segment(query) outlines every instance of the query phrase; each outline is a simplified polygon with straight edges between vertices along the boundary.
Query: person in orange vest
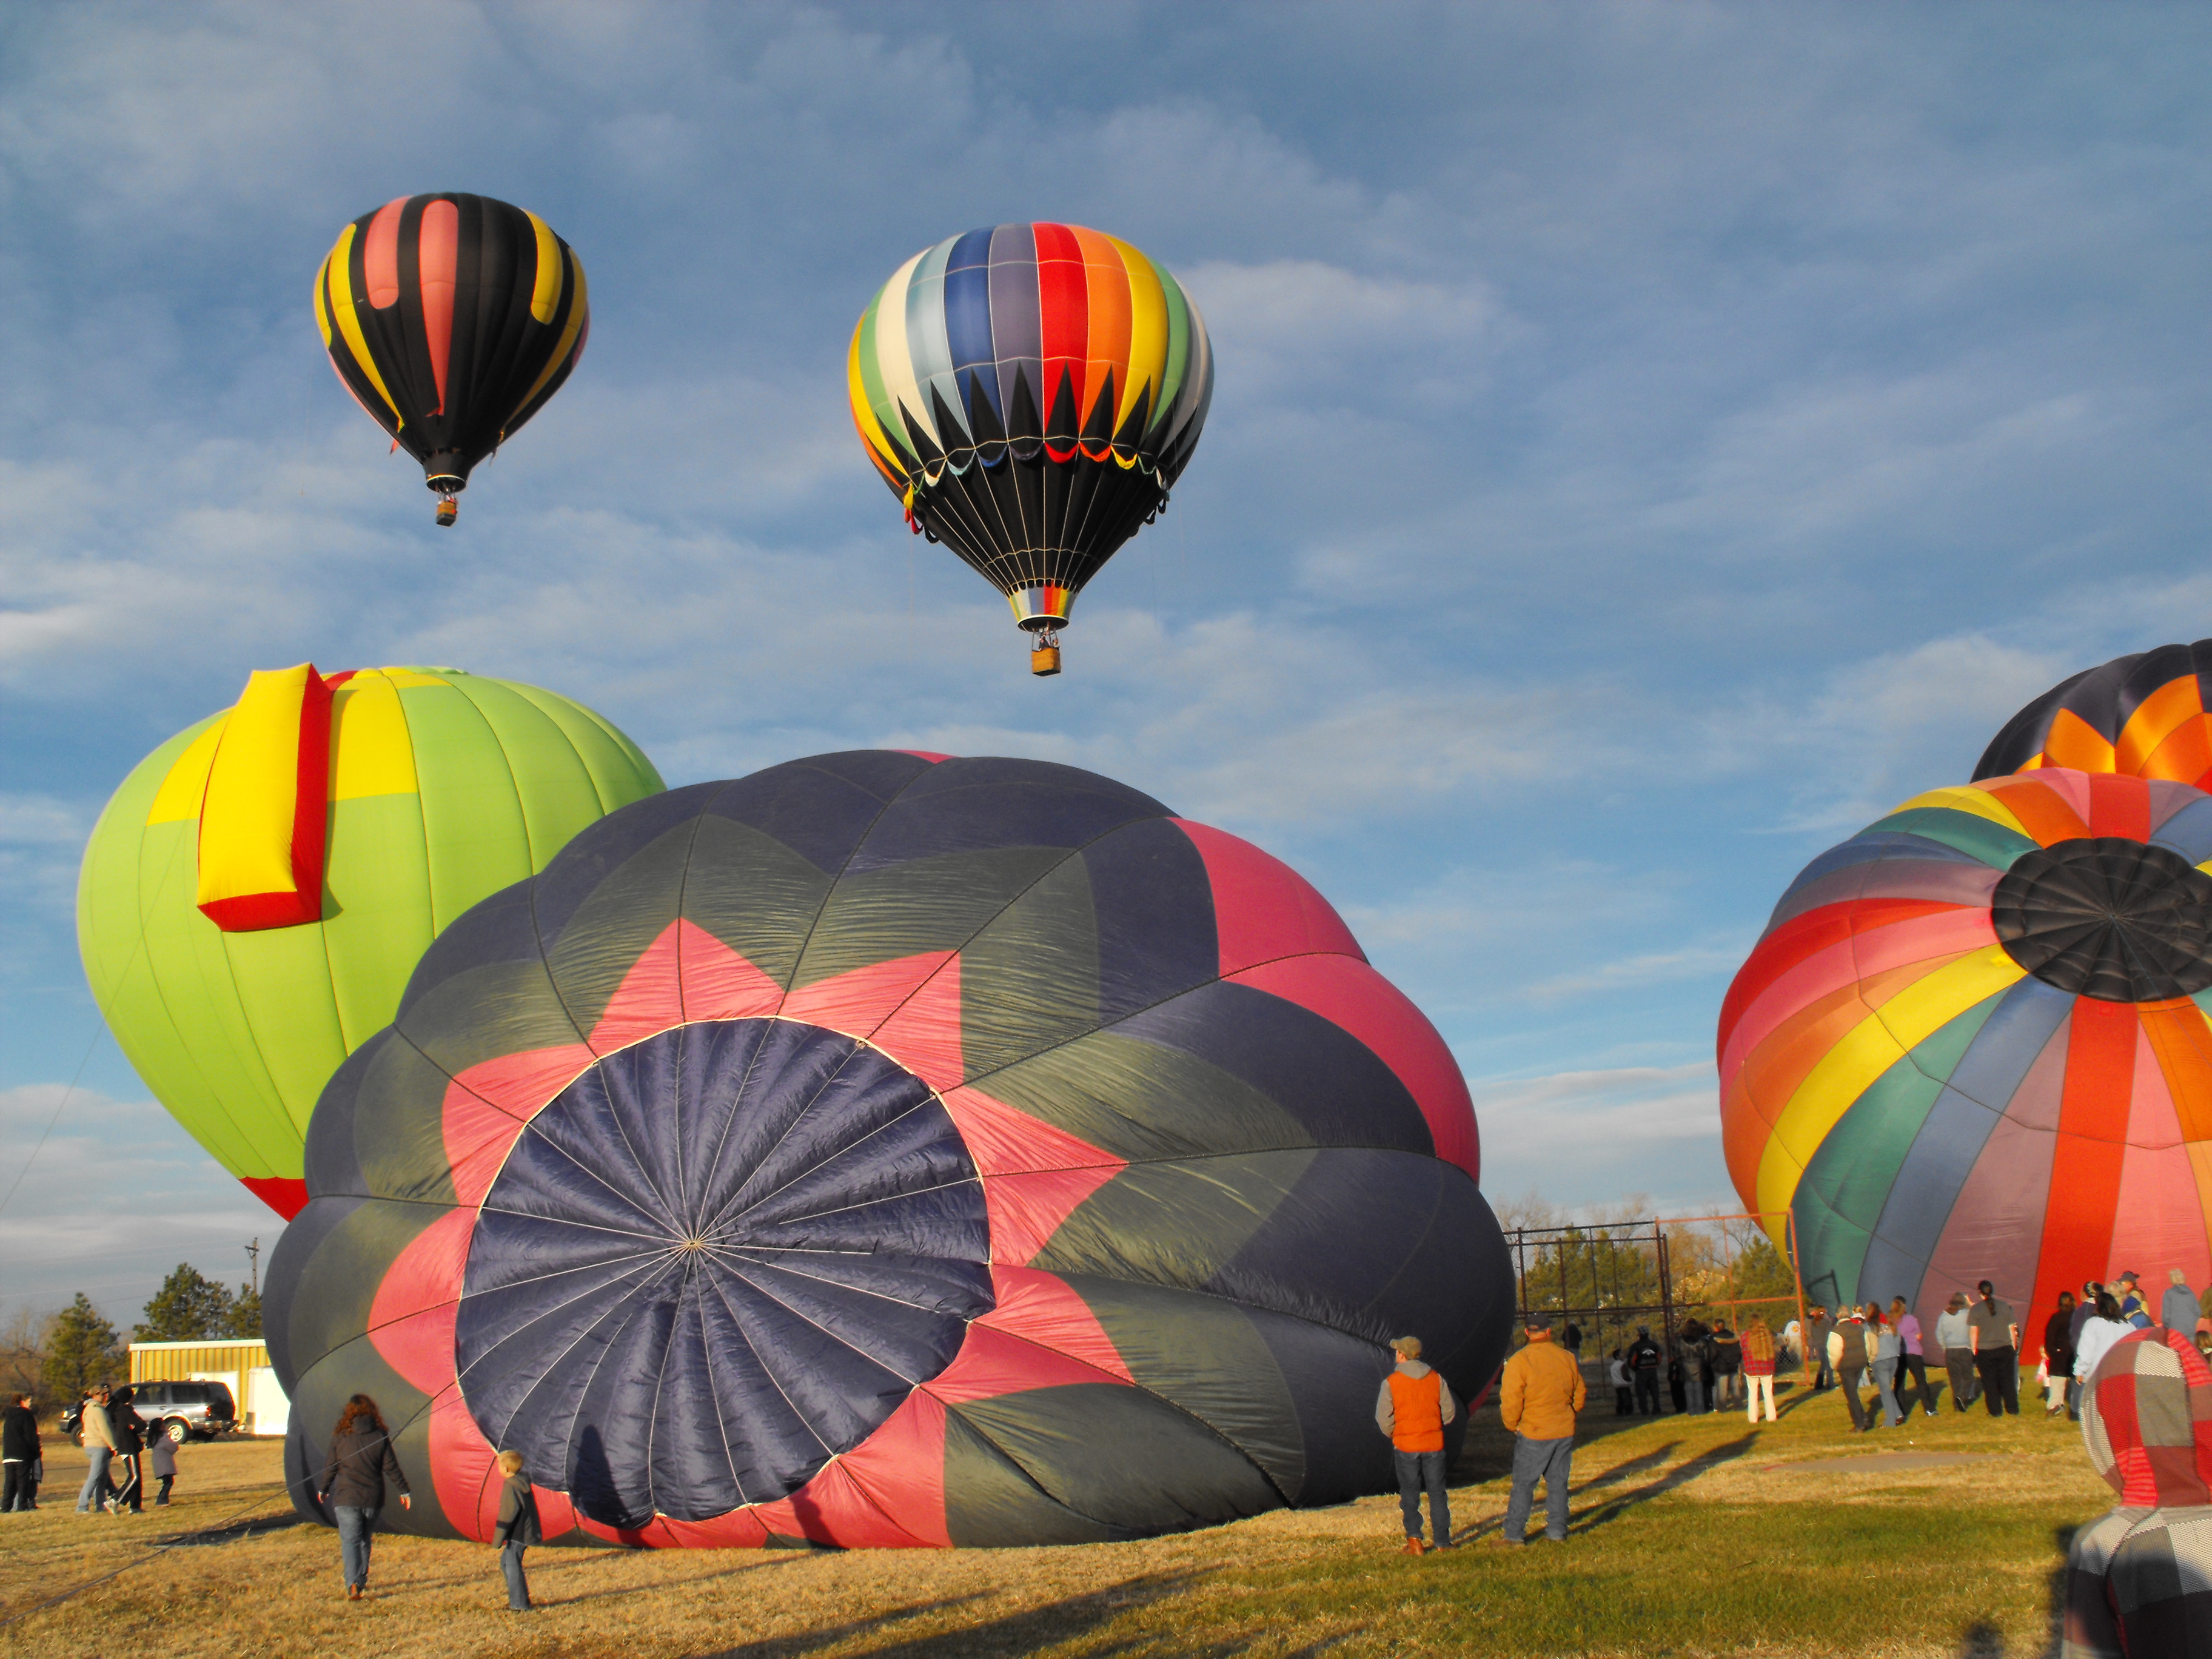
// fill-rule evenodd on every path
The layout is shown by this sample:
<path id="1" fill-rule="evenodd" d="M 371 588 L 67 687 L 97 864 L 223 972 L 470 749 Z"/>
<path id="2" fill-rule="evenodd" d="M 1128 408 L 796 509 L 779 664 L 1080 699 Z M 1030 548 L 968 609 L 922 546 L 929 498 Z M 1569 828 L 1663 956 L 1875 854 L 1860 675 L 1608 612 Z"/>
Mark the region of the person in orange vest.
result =
<path id="1" fill-rule="evenodd" d="M 1410 1334 L 1395 1339 L 1392 1346 L 1399 1359 L 1378 1393 L 1376 1413 L 1378 1427 L 1391 1439 L 1406 1533 L 1404 1553 L 1416 1557 L 1424 1553 L 1419 1495 L 1425 1487 L 1429 1499 L 1431 1530 L 1437 1549 L 1451 1547 L 1452 1536 L 1445 1479 L 1444 1427 L 1457 1417 L 1458 1403 L 1441 1376 L 1419 1360 L 1423 1343 Z"/>
<path id="2" fill-rule="evenodd" d="M 1527 1344 L 1507 1361 L 1502 1374 L 1500 1401 L 1503 1425 L 1516 1435 L 1510 1497 L 1504 1523 L 1503 1541 L 1510 1547 L 1522 1545 L 1537 1480 L 1547 1485 L 1547 1537 L 1562 1542 L 1567 1536 L 1571 1458 L 1577 1413 L 1586 1402 L 1586 1388 L 1578 1362 L 1553 1342 L 1547 1324 L 1533 1316 L 1525 1327 Z"/>

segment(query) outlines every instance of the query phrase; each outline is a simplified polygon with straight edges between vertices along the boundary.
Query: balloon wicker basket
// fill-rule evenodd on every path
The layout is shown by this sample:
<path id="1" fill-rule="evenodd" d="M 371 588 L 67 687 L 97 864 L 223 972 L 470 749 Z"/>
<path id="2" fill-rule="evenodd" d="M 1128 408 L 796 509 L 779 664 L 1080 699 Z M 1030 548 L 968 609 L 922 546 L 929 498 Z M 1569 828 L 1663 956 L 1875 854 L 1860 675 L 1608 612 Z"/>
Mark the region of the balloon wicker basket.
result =
<path id="1" fill-rule="evenodd" d="M 458 514 L 458 502 L 450 496 L 440 499 L 435 512 L 435 521 L 441 527 L 449 527 L 455 523 Z"/>
<path id="2" fill-rule="evenodd" d="M 1035 677 L 1048 677 L 1059 674 L 1061 671 L 1060 647 L 1056 644 L 1040 644 L 1032 647 L 1030 661 L 1030 671 Z"/>

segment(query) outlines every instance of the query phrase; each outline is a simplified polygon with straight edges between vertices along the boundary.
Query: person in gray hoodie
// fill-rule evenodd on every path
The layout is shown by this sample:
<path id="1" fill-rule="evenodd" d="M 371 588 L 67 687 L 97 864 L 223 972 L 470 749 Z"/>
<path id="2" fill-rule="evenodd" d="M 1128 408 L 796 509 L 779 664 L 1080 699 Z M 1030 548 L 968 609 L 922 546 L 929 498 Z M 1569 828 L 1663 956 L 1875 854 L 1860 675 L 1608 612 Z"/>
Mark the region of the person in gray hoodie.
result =
<path id="1" fill-rule="evenodd" d="M 2174 1268 L 2170 1270 L 2171 1284 L 2161 1297 L 2160 1323 L 2193 1343 L 2202 1310 L 2197 1293 L 2189 1287 L 2184 1270 Z"/>

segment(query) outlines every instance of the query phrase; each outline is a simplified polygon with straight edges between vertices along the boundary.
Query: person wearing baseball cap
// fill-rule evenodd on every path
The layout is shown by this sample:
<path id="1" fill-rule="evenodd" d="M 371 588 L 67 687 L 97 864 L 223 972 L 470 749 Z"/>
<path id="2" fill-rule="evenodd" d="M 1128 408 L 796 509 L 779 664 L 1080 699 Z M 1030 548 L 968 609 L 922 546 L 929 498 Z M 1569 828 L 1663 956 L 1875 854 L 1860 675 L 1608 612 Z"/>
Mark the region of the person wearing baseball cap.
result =
<path id="1" fill-rule="evenodd" d="M 1451 1528 L 1446 1487 L 1444 1427 L 1457 1417 L 1458 1405 L 1443 1377 L 1419 1359 L 1424 1346 L 1417 1336 L 1407 1335 L 1393 1340 L 1397 1364 L 1384 1380 L 1376 1403 L 1376 1425 L 1392 1443 L 1406 1534 L 1404 1553 L 1419 1557 L 1426 1552 L 1421 1534 L 1420 1496 L 1426 1487 L 1435 1548 L 1451 1547 Z"/>

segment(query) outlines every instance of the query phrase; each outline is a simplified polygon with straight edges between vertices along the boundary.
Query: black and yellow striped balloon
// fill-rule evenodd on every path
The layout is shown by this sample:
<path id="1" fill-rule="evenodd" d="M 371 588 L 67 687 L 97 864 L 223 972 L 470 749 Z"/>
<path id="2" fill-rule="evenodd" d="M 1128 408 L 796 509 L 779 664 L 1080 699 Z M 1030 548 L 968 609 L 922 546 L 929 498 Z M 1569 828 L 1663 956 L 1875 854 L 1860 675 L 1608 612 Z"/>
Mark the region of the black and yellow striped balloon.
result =
<path id="1" fill-rule="evenodd" d="M 347 225 L 316 275 L 316 319 L 337 373 L 362 408 L 424 467 L 427 483 L 442 497 L 439 520 L 451 523 L 453 495 L 466 485 L 471 468 L 524 424 L 562 385 L 583 352 L 590 328 L 584 269 L 573 250 L 536 215 L 490 198 L 449 191 L 397 198 Z"/>

